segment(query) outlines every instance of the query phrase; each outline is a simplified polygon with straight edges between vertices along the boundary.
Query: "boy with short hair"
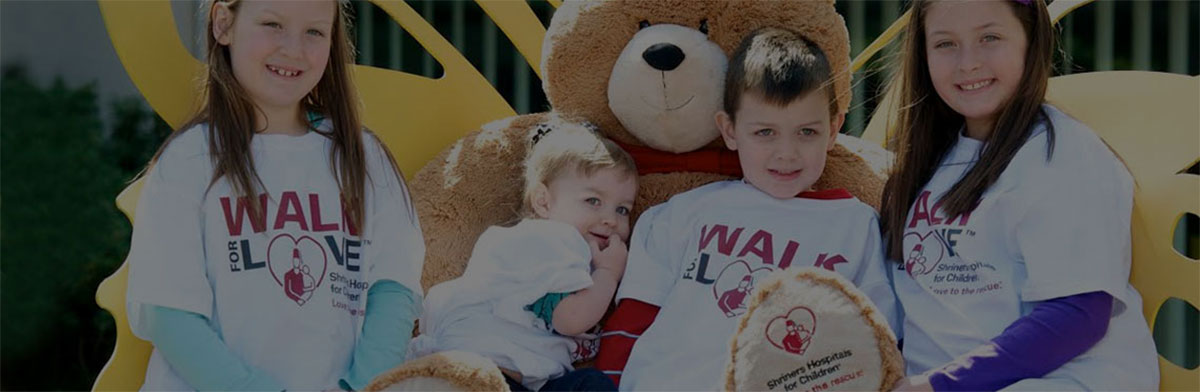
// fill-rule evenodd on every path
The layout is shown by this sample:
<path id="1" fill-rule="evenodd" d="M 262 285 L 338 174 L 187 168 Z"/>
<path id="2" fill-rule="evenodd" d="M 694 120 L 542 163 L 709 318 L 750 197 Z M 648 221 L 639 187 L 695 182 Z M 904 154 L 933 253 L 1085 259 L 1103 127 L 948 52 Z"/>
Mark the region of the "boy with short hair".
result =
<path id="1" fill-rule="evenodd" d="M 821 49 L 796 33 L 778 29 L 762 29 L 747 36 L 734 53 L 726 79 L 724 109 L 715 116 L 725 145 L 738 153 L 744 179 L 712 183 L 678 195 L 640 216 L 630 241 L 627 268 L 616 298 L 619 306 L 606 324 L 597 367 L 618 381 L 620 390 L 719 390 L 739 316 L 745 313 L 754 285 L 771 272 L 795 265 L 821 267 L 842 274 L 866 293 L 892 325 L 896 325 L 896 300 L 887 279 L 876 212 L 843 189 L 813 191 L 845 116 L 837 111 L 837 98 L 832 89 L 832 71 Z"/>

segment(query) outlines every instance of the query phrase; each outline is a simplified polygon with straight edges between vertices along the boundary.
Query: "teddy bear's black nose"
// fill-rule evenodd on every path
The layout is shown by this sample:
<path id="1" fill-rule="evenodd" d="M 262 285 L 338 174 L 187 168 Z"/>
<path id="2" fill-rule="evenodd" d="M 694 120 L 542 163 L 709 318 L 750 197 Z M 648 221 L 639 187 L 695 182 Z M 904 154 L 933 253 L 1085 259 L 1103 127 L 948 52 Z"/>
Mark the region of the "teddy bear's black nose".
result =
<path id="1" fill-rule="evenodd" d="M 661 71 L 670 71 L 676 68 L 685 58 L 683 51 L 678 47 L 672 44 L 666 43 L 658 43 L 647 48 L 643 53 L 643 58 L 650 66 Z"/>

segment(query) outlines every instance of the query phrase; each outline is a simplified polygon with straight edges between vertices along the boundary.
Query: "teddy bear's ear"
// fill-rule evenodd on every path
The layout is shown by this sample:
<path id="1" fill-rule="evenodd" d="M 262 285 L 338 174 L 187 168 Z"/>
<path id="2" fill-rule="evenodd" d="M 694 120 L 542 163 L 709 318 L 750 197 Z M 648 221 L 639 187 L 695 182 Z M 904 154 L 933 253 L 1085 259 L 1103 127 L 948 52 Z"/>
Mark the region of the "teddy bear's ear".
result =
<path id="1" fill-rule="evenodd" d="M 639 30 L 639 22 L 646 19 L 659 20 L 657 16 L 638 14 L 628 8 L 637 6 L 617 1 L 587 1 L 567 0 L 555 11 L 543 40 L 541 61 L 539 65 L 542 71 L 544 92 L 551 106 L 556 110 L 576 118 L 584 118 L 599 126 L 607 137 L 626 143 L 642 145 L 637 139 L 629 134 L 608 106 L 609 80 L 618 58 L 630 40 Z M 705 3 L 704 1 L 682 2 L 688 6 L 692 3 Z M 649 2 L 644 4 L 656 5 L 663 2 Z"/>
<path id="2" fill-rule="evenodd" d="M 552 56 L 555 44 L 573 30 L 576 21 L 580 14 L 592 9 L 606 2 L 600 1 L 564 0 L 555 11 L 552 17 L 543 40 L 541 53 L 543 53 L 539 63 L 541 74 L 545 79 L 547 73 L 547 60 Z"/>

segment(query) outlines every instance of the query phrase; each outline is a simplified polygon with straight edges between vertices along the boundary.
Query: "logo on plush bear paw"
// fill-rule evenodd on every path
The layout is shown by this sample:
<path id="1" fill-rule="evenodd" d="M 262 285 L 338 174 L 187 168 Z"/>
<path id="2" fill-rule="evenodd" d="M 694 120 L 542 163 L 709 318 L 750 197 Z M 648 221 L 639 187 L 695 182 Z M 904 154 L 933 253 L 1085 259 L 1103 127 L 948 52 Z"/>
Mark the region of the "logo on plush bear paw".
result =
<path id="1" fill-rule="evenodd" d="M 301 306 L 308 302 L 316 288 L 320 286 L 325 275 L 328 263 L 326 252 L 319 242 L 308 236 L 294 237 L 289 234 L 282 234 L 272 239 L 268 246 L 268 267 L 277 284 L 283 288 L 285 296 Z"/>
<path id="2" fill-rule="evenodd" d="M 776 347 L 792 354 L 803 355 L 809 346 L 816 331 L 816 316 L 808 307 L 798 306 L 789 311 L 786 315 L 781 315 L 771 319 L 767 325 L 765 334 L 769 342 Z"/>

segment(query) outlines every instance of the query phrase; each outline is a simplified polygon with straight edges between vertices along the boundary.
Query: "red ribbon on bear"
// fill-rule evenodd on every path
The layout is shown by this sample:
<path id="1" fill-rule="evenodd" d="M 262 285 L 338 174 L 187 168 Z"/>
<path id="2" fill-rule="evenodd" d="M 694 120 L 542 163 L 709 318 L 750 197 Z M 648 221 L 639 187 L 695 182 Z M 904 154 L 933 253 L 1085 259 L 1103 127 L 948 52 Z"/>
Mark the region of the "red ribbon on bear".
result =
<path id="1" fill-rule="evenodd" d="M 618 142 L 616 143 L 628 152 L 634 159 L 637 165 L 639 175 L 679 172 L 699 172 L 720 174 L 736 177 L 741 177 L 742 173 L 737 153 L 727 149 L 710 147 L 695 151 L 677 154 L 665 152 L 642 146 L 636 146 Z"/>

